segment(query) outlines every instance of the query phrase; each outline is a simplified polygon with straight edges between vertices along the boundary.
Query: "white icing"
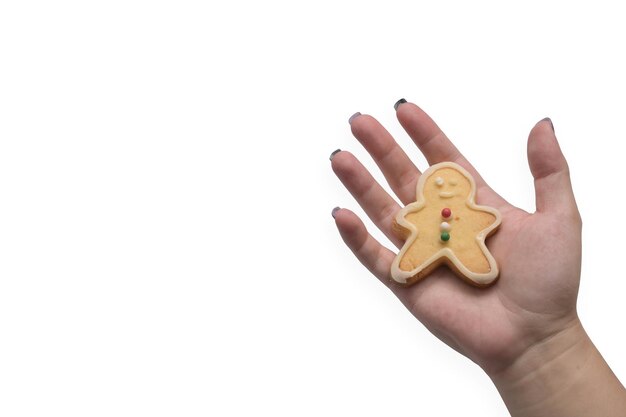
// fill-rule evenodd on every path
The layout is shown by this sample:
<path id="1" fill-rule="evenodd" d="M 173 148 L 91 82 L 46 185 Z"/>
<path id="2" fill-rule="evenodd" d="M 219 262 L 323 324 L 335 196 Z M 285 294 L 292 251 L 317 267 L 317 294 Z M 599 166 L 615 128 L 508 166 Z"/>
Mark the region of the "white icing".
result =
<path id="1" fill-rule="evenodd" d="M 440 187 L 444 185 L 444 181 L 443 178 L 439 177 L 438 176 L 435 180 L 435 184 Z"/>
<path id="2" fill-rule="evenodd" d="M 442 222 L 440 225 L 440 230 L 443 231 L 450 231 L 451 229 L 451 225 L 447 222 Z"/>
<path id="3" fill-rule="evenodd" d="M 495 281 L 499 274 L 498 266 L 493 256 L 488 249 L 485 243 L 486 238 L 494 232 L 500 226 L 502 219 L 500 212 L 494 208 L 485 206 L 480 206 L 475 203 L 476 185 L 472 176 L 463 168 L 457 164 L 450 162 L 443 162 L 432 166 L 418 179 L 416 201 L 406 206 L 397 213 L 396 220 L 398 225 L 410 231 L 409 235 L 400 251 L 392 263 L 391 270 L 391 278 L 398 283 L 406 284 L 411 278 L 415 277 L 426 268 L 442 261 L 452 264 L 464 277 L 480 286 L 485 286 Z M 494 222 L 476 235 L 474 240 L 489 263 L 489 271 L 485 273 L 476 273 L 467 268 L 457 257 L 450 247 L 445 247 L 436 252 L 420 265 L 409 271 L 400 268 L 400 261 L 417 238 L 418 231 L 415 225 L 405 219 L 408 214 L 420 211 L 426 204 L 423 190 L 427 180 L 433 173 L 442 168 L 450 168 L 456 170 L 470 181 L 470 192 L 466 200 L 466 205 L 471 209 L 492 214 L 495 218 Z M 436 177 L 435 182 L 441 177 Z"/>
<path id="4" fill-rule="evenodd" d="M 440 192 L 439 195 L 442 198 L 451 198 L 455 196 L 455 193 L 451 192 Z"/>

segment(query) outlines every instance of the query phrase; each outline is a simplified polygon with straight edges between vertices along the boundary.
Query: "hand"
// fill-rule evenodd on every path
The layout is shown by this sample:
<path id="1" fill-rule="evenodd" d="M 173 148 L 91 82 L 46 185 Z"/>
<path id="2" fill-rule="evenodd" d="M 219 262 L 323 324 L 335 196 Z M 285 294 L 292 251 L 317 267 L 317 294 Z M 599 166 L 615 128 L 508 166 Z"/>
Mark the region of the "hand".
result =
<path id="1" fill-rule="evenodd" d="M 450 161 L 460 164 L 474 176 L 477 186 L 476 203 L 495 207 L 502 213 L 502 224 L 498 232 L 488 239 L 487 245 L 500 266 L 500 277 L 496 284 L 485 289 L 471 287 L 453 274 L 447 267 L 440 267 L 426 278 L 410 287 L 398 286 L 390 277 L 390 266 L 395 254 L 376 241 L 367 231 L 362 221 L 351 211 L 343 208 L 334 212 L 335 220 L 342 238 L 363 265 L 392 290 L 410 311 L 434 334 L 450 346 L 478 364 L 490 375 L 495 375 L 505 370 L 531 348 L 569 329 L 580 325 L 576 311 L 576 302 L 580 276 L 581 248 L 581 221 L 572 190 L 567 163 L 558 145 L 551 121 L 545 118 L 534 126 L 528 138 L 528 160 L 535 184 L 536 198 L 536 212 L 531 214 L 513 206 L 492 190 L 428 115 L 413 103 L 402 103 L 397 108 L 398 120 L 426 158 L 429 164 Z M 421 173 L 386 130 L 370 115 L 358 115 L 351 120 L 352 132 L 373 158 L 399 200 L 405 205 L 415 200 L 416 184 Z M 332 169 L 376 226 L 399 248 L 403 243 L 392 231 L 392 222 L 400 207 L 351 153 L 342 151 L 332 156 Z"/>

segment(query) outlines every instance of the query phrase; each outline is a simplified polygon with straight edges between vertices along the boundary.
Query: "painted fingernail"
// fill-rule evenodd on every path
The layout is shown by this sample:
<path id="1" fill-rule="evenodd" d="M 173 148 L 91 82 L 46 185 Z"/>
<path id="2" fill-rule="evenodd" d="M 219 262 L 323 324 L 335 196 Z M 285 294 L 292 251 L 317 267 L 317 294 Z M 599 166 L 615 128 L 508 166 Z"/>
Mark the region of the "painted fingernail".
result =
<path id="1" fill-rule="evenodd" d="M 357 117 L 361 115 L 361 113 L 359 112 L 354 113 L 348 120 L 349 124 L 352 124 L 352 121 Z"/>
<path id="2" fill-rule="evenodd" d="M 553 131 L 553 133 L 555 132 L 554 125 L 552 121 L 549 117 L 546 117 L 540 121 L 543 121 L 541 122 L 545 121 L 549 122 L 551 127 Z"/>
<path id="3" fill-rule="evenodd" d="M 398 107 L 402 104 L 407 102 L 407 100 L 403 98 L 401 98 L 401 99 L 397 101 L 394 105 L 394 108 L 397 112 Z"/>
<path id="4" fill-rule="evenodd" d="M 338 150 L 333 151 L 330 156 L 329 160 L 331 160 L 331 162 L 333 158 L 337 153 L 341 152 L 341 149 L 336 149 Z"/>
<path id="5" fill-rule="evenodd" d="M 337 207 L 333 208 L 333 209 L 331 213 L 332 217 L 334 218 L 336 217 L 336 213 L 340 210 L 340 207 Z"/>

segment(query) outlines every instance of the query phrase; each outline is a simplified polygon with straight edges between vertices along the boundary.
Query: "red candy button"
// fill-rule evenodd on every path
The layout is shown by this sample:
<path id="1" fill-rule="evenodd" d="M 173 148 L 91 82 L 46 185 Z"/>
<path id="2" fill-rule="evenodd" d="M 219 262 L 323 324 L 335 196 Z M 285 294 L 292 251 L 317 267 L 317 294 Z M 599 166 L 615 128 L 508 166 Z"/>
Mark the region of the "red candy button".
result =
<path id="1" fill-rule="evenodd" d="M 451 217 L 451 210 L 448 208 L 444 208 L 441 212 L 442 217 L 446 219 L 450 217 Z"/>

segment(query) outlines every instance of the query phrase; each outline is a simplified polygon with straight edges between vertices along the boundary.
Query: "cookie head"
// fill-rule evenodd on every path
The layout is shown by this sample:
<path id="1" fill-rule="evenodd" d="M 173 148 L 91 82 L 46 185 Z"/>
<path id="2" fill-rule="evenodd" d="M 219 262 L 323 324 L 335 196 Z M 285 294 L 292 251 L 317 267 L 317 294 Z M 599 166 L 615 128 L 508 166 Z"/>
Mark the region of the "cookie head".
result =
<path id="1" fill-rule="evenodd" d="M 425 199 L 429 201 L 440 201 L 443 203 L 458 200 L 466 200 L 470 198 L 473 192 L 471 181 L 459 170 L 447 167 L 434 170 L 425 181 L 423 190 Z"/>

